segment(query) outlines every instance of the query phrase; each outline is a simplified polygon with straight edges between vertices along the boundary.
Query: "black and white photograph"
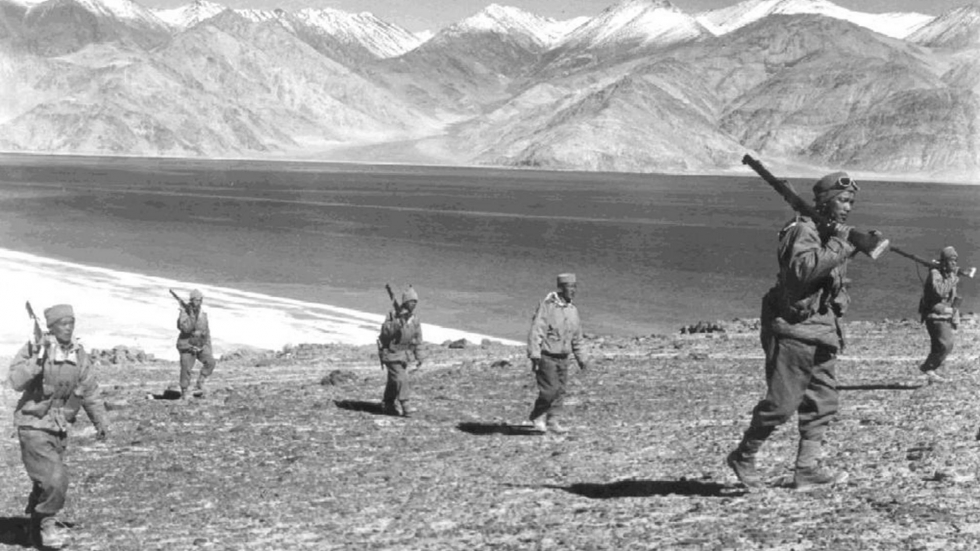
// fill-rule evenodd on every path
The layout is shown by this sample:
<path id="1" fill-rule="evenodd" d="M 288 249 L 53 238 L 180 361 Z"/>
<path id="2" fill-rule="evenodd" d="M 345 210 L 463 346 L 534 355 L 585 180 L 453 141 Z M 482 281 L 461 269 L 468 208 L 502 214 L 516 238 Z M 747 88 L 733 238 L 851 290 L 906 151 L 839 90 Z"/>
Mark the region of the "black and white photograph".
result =
<path id="1" fill-rule="evenodd" d="M 64 549 L 84 551 L 459 550 L 923 551 L 980 549 L 980 139 L 980 0 L 0 0 L 0 549 Z"/>

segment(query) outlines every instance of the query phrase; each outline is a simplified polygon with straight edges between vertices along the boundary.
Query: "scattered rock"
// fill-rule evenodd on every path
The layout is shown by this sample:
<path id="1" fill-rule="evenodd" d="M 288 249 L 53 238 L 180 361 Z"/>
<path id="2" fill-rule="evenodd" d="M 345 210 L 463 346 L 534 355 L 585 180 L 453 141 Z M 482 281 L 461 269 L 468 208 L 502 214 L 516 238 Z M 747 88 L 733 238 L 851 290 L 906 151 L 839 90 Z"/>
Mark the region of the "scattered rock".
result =
<path id="1" fill-rule="evenodd" d="M 449 347 L 447 348 L 454 349 L 462 349 L 467 348 L 473 344 L 464 338 L 454 341 L 448 341 L 447 340 L 448 344 L 443 344 Z"/>
<path id="2" fill-rule="evenodd" d="M 356 382 L 358 377 L 352 372 L 343 370 L 334 370 L 321 379 L 321 385 L 326 386 L 334 386 Z"/>
<path id="3" fill-rule="evenodd" d="M 499 360 L 494 362 L 489 366 L 492 368 L 502 369 L 511 367 L 513 365 L 507 360 Z"/>
<path id="4" fill-rule="evenodd" d="M 118 399 L 113 399 L 111 400 L 105 400 L 104 406 L 107 411 L 112 411 L 126 409 L 131 405 L 126 400 Z"/>
<path id="5" fill-rule="evenodd" d="M 151 354 L 146 353 L 140 349 L 119 345 L 110 350 L 96 349 L 89 350 L 89 358 L 98 364 L 125 365 L 136 363 L 140 364 L 155 361 L 155 357 Z"/>

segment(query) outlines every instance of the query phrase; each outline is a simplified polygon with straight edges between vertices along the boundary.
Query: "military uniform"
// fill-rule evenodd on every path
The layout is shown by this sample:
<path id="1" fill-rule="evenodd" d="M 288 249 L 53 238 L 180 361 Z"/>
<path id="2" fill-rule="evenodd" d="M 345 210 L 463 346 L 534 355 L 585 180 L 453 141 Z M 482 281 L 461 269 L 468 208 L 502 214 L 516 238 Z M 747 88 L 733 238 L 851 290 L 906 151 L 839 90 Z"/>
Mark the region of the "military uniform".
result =
<path id="1" fill-rule="evenodd" d="M 20 349 L 10 365 L 9 382 L 13 390 L 23 392 L 14 411 L 14 422 L 20 442 L 23 463 L 33 485 L 26 512 L 32 516 L 34 532 L 41 536 L 45 547 L 60 547 L 65 537 L 53 518 L 64 507 L 69 481 L 64 461 L 69 429 L 76 419 L 79 409 L 84 409 L 96 429 L 98 439 L 104 439 L 107 431 L 104 406 L 97 398 L 98 385 L 95 372 L 83 347 L 73 338 L 65 345 L 49 335 L 39 346 L 29 342 Z M 68 317 L 75 318 L 69 305 L 57 305 L 43 312 L 49 326 Z"/>
<path id="2" fill-rule="evenodd" d="M 412 396 L 409 382 L 408 365 L 414 361 L 419 367 L 424 360 L 420 348 L 423 341 L 421 322 L 414 310 L 407 310 L 406 305 L 411 301 L 418 302 L 418 295 L 414 288 L 409 288 L 403 295 L 399 310 L 391 310 L 382 325 L 378 339 L 380 359 L 387 372 L 387 381 L 383 396 L 384 411 L 389 414 L 397 414 L 396 404 L 400 404 L 402 416 L 409 416 L 417 410 L 411 402 Z"/>
<path id="3" fill-rule="evenodd" d="M 929 376 L 933 380 L 942 380 L 935 373 L 942 365 L 954 346 L 954 330 L 958 324 L 959 312 L 953 307 L 957 296 L 958 276 L 955 269 L 947 272 L 938 268 L 931 268 L 928 277 L 924 283 L 923 292 L 919 307 L 921 319 L 925 324 L 931 341 L 930 353 L 919 368 L 921 372 Z M 946 259 L 951 258 L 955 260 L 957 256 L 954 247 L 947 247 L 942 250 L 941 258 Z"/>
<path id="4" fill-rule="evenodd" d="M 811 218 L 799 216 L 780 231 L 777 251 L 779 272 L 776 284 L 762 300 L 760 337 L 765 354 L 766 395 L 753 409 L 750 425 L 736 450 L 729 455 L 728 463 L 748 487 L 762 484 L 755 472 L 755 457 L 762 445 L 777 427 L 797 413 L 800 438 L 796 463 L 796 482 L 799 487 L 814 480 L 818 484 L 836 482 L 840 479 L 818 469 L 818 461 L 826 429 L 838 412 L 839 404 L 835 366 L 837 354 L 844 346 L 844 335 L 839 320 L 847 310 L 849 299 L 845 283 L 847 265 L 856 248 L 847 239 L 848 228 L 840 225 L 840 231 L 821 229 Z M 843 181 L 853 183 L 844 173 L 834 173 L 818 181 L 814 188 L 815 196 L 829 200 L 851 187 L 833 183 Z"/>
<path id="5" fill-rule="evenodd" d="M 202 394 L 204 390 L 204 384 L 206 380 L 214 371 L 216 364 L 212 351 L 210 332 L 207 313 L 200 309 L 195 314 L 182 307 L 177 322 L 177 327 L 180 332 L 176 343 L 176 347 L 180 355 L 180 380 L 181 396 L 185 397 L 192 378 L 192 372 L 196 361 L 200 361 L 202 365 L 195 387 L 195 393 Z M 194 290 L 190 295 L 192 301 L 204 299 L 200 291 Z"/>
<path id="6" fill-rule="evenodd" d="M 539 392 L 529 417 L 537 431 L 544 432 L 549 428 L 556 432 L 566 432 L 557 421 L 562 412 L 567 382 L 570 356 L 574 356 L 581 369 L 586 369 L 588 361 L 584 348 L 581 324 L 576 306 L 557 292 L 553 291 L 540 303 L 533 317 L 527 341 L 527 354 L 532 363 Z M 577 283 L 575 274 L 562 274 L 557 277 L 558 286 Z"/>

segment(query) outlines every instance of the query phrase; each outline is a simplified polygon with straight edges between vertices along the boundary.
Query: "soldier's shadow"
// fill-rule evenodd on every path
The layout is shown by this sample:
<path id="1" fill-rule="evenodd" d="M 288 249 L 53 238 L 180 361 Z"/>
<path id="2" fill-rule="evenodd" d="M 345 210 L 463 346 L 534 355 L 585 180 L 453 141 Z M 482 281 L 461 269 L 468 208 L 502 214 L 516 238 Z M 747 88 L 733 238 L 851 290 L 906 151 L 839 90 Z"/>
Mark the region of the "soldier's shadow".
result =
<path id="1" fill-rule="evenodd" d="M 867 383 L 863 384 L 843 385 L 838 385 L 837 389 L 841 391 L 874 390 L 916 390 L 922 388 L 925 384 L 905 383 Z"/>
<path id="2" fill-rule="evenodd" d="M 457 425 L 457 429 L 466 433 L 479 436 L 496 434 L 521 436 L 530 435 L 540 435 L 541 433 L 535 432 L 531 426 L 527 425 L 514 425 L 502 423 L 461 422 Z"/>
<path id="3" fill-rule="evenodd" d="M 385 415 L 384 409 L 382 403 L 356 400 L 336 400 L 335 404 L 338 408 L 351 411 L 363 412 L 378 415 Z"/>
<path id="4" fill-rule="evenodd" d="M 712 497 L 736 497 L 748 493 L 744 488 L 719 483 L 694 480 L 637 480 L 632 479 L 606 483 L 576 483 L 569 486 L 545 485 L 544 487 L 561 490 L 591 499 L 611 499 L 633 497 L 645 497 L 674 495 Z"/>
<path id="5" fill-rule="evenodd" d="M 17 546 L 27 548 L 32 548 L 29 535 L 30 519 L 25 517 L 0 517 L 0 544 L 8 546 Z"/>

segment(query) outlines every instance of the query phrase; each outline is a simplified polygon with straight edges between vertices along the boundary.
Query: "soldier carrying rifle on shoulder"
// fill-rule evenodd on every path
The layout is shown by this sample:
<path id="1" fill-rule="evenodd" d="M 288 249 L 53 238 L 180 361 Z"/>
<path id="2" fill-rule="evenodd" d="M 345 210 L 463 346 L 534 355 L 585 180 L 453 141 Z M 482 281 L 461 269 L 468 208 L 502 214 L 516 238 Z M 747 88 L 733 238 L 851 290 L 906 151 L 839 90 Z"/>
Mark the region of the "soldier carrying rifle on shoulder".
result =
<path id="1" fill-rule="evenodd" d="M 920 372 L 926 376 L 929 383 L 939 383 L 946 382 L 946 378 L 936 373 L 954 347 L 953 331 L 958 327 L 960 319 L 959 311 L 957 307 L 959 300 L 957 295 L 958 273 L 958 254 L 951 245 L 942 249 L 938 265 L 931 267 L 927 278 L 924 283 L 922 296 L 919 305 L 920 320 L 925 323 L 931 342 L 931 350 L 924 362 L 919 367 Z"/>
<path id="2" fill-rule="evenodd" d="M 776 179 L 751 157 L 743 159 L 789 201 L 799 213 L 778 234 L 777 256 L 779 271 L 776 284 L 763 298 L 761 317 L 761 339 L 765 354 L 766 395 L 753 409 L 750 425 L 736 449 L 728 455 L 727 462 L 741 482 L 750 489 L 761 487 L 763 482 L 755 463 L 757 453 L 776 428 L 798 414 L 799 442 L 794 480 L 797 489 L 836 484 L 847 478 L 847 472 L 833 473 L 819 466 L 819 460 L 826 429 L 837 413 L 839 404 L 835 366 L 837 354 L 844 347 L 844 336 L 839 320 L 847 310 L 849 298 L 845 284 L 847 264 L 858 250 L 876 258 L 888 244 L 877 233 L 863 234 L 845 224 L 854 205 L 858 186 L 845 172 L 835 172 L 820 178 L 813 186 L 814 202 L 812 206 L 796 196 L 786 182 Z"/>
<path id="3" fill-rule="evenodd" d="M 424 361 L 419 349 L 423 341 L 420 319 L 415 311 L 418 301 L 418 293 L 411 286 L 403 293 L 401 303 L 396 300 L 390 286 L 386 286 L 388 294 L 393 306 L 381 328 L 378 340 L 379 356 L 383 368 L 387 370 L 387 381 L 383 397 L 384 414 L 399 415 L 397 405 L 401 405 L 401 416 L 410 417 L 416 410 L 411 401 L 408 372 L 408 366 L 413 360 L 418 368 Z"/>
<path id="4" fill-rule="evenodd" d="M 97 440 L 106 440 L 108 431 L 104 406 L 98 398 L 95 370 L 85 350 L 74 336 L 75 319 L 72 306 L 65 304 L 54 305 L 43 312 L 48 332 L 43 333 L 31 306 L 27 303 L 28 314 L 34 319 L 34 337 L 19 350 L 10 365 L 8 380 L 13 390 L 23 392 L 14 412 L 14 421 L 20 443 L 22 460 L 33 485 L 25 512 L 31 516 L 30 538 L 40 548 L 61 548 L 68 542 L 68 532 L 56 520 L 56 515 L 64 508 L 69 482 L 68 472 L 64 463 L 69 430 L 76 420 L 79 409 L 84 409 L 95 428 Z"/>
<path id="5" fill-rule="evenodd" d="M 173 290 L 169 290 L 180 305 L 180 311 L 176 326 L 180 332 L 176 343 L 176 347 L 180 355 L 180 377 L 179 381 L 182 400 L 186 399 L 192 376 L 192 372 L 196 361 L 200 361 L 202 366 L 195 385 L 194 396 L 203 397 L 205 393 L 204 385 L 206 380 L 214 371 L 216 364 L 212 351 L 211 338 L 207 314 L 202 310 L 203 294 L 197 289 L 191 291 L 189 303 L 183 301 Z"/>

